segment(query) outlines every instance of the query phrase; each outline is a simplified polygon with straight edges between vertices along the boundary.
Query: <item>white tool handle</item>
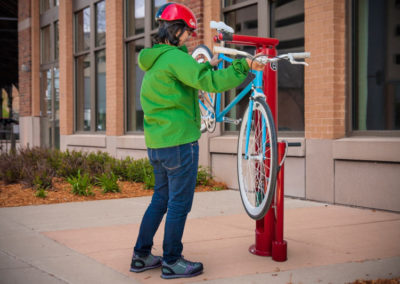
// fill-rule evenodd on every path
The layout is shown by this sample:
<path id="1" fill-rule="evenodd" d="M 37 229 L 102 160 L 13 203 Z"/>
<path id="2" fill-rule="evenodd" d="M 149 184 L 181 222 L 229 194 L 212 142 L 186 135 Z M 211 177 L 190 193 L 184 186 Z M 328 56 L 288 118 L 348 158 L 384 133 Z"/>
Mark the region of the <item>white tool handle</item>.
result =
<path id="1" fill-rule="evenodd" d="M 289 55 L 291 55 L 293 59 L 302 59 L 309 58 L 310 56 L 310 52 L 300 52 L 298 53 L 289 53 Z"/>
<path id="2" fill-rule="evenodd" d="M 234 34 L 234 29 L 231 27 L 227 25 L 223 22 L 222 21 L 218 22 L 214 21 L 210 21 L 210 28 L 213 29 L 221 30 L 230 33 Z"/>
<path id="3" fill-rule="evenodd" d="M 242 51 L 237 50 L 235 49 L 229 48 L 218 46 L 214 46 L 214 53 L 222 53 L 232 55 L 240 55 L 248 57 L 251 56 L 249 53 Z"/>

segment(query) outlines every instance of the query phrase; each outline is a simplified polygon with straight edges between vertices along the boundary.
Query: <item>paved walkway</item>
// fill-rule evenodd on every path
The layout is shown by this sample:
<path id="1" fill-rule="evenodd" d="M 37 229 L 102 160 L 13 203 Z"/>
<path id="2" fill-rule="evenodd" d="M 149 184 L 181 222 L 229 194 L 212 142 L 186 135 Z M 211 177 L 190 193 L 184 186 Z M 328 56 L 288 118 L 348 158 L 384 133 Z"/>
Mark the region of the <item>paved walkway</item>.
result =
<path id="1" fill-rule="evenodd" d="M 149 197 L 9 208 L 0 208 L 0 283 L 161 283 L 304 283 L 347 283 L 360 279 L 371 279 L 400 277 L 400 214 L 290 199 L 285 199 L 285 238 L 288 243 L 288 261 L 276 262 L 269 257 L 256 256 L 249 253 L 248 248 L 254 241 L 255 223 L 245 214 L 237 191 L 197 192 L 184 235 L 184 255 L 188 260 L 202 261 L 206 269 L 199 277 L 181 280 L 161 280 L 159 269 L 138 274 L 128 272 L 132 248 L 143 213 L 149 201 Z M 154 253 L 162 253 L 162 227 L 155 237 Z"/>

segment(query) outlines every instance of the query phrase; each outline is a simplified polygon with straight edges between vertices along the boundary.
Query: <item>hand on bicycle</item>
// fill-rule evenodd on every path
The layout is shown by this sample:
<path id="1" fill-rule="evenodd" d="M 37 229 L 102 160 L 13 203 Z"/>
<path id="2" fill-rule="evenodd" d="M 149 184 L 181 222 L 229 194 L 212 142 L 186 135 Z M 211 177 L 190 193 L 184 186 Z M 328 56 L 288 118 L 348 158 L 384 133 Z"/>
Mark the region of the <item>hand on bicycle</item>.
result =
<path id="1" fill-rule="evenodd" d="M 263 64 L 257 61 L 258 60 L 254 60 L 247 58 L 246 59 L 246 60 L 248 64 L 250 69 L 258 71 L 263 71 L 265 67 L 265 64 Z M 261 52 L 261 53 L 256 54 L 254 57 L 256 57 L 264 55 L 266 55 Z"/>
<path id="2" fill-rule="evenodd" d="M 210 62 L 210 63 L 212 66 L 216 66 L 222 61 L 222 57 L 221 59 L 218 59 L 218 54 L 215 54 L 212 58 Z"/>

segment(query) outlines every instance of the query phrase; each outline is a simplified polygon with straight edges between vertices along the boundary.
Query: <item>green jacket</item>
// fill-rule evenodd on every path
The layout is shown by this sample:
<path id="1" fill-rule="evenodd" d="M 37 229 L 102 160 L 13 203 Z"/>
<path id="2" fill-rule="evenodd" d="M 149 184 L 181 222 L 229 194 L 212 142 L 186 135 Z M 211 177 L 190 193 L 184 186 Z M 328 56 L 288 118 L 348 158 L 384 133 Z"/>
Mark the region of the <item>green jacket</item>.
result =
<path id="1" fill-rule="evenodd" d="M 146 72 L 142 82 L 140 99 L 144 115 L 144 132 L 146 145 L 150 148 L 162 148 L 175 146 L 196 141 L 200 138 L 200 113 L 198 99 L 198 89 L 214 93 L 226 91 L 240 85 L 247 76 L 249 69 L 247 62 L 243 59 L 234 61 L 227 69 L 215 71 L 209 63 L 201 64 L 195 61 L 188 53 L 186 46 L 177 47 L 164 44 L 157 44 L 150 48 L 143 49 L 140 53 L 138 59 L 139 67 Z"/>

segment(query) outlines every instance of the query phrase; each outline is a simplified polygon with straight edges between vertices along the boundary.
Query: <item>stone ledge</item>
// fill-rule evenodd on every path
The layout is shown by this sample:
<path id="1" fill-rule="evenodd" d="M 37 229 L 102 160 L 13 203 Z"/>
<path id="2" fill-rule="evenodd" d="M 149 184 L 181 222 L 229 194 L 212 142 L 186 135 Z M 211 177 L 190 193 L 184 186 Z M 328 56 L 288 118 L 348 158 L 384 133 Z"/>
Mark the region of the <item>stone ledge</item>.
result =
<path id="1" fill-rule="evenodd" d="M 90 134 L 76 134 L 74 135 L 65 135 L 64 137 L 66 146 L 75 146 L 94 147 L 105 148 L 106 146 L 106 136 L 104 135 Z"/>
<path id="2" fill-rule="evenodd" d="M 333 142 L 333 158 L 341 160 L 352 160 L 371 161 L 394 162 L 400 162 L 400 137 L 351 137 L 335 140 Z"/>
<path id="3" fill-rule="evenodd" d="M 125 136 L 121 136 L 117 137 L 117 143 L 116 145 L 118 149 L 135 149 L 146 150 L 147 148 L 145 144 L 145 140 L 144 135 L 123 135 Z"/>

